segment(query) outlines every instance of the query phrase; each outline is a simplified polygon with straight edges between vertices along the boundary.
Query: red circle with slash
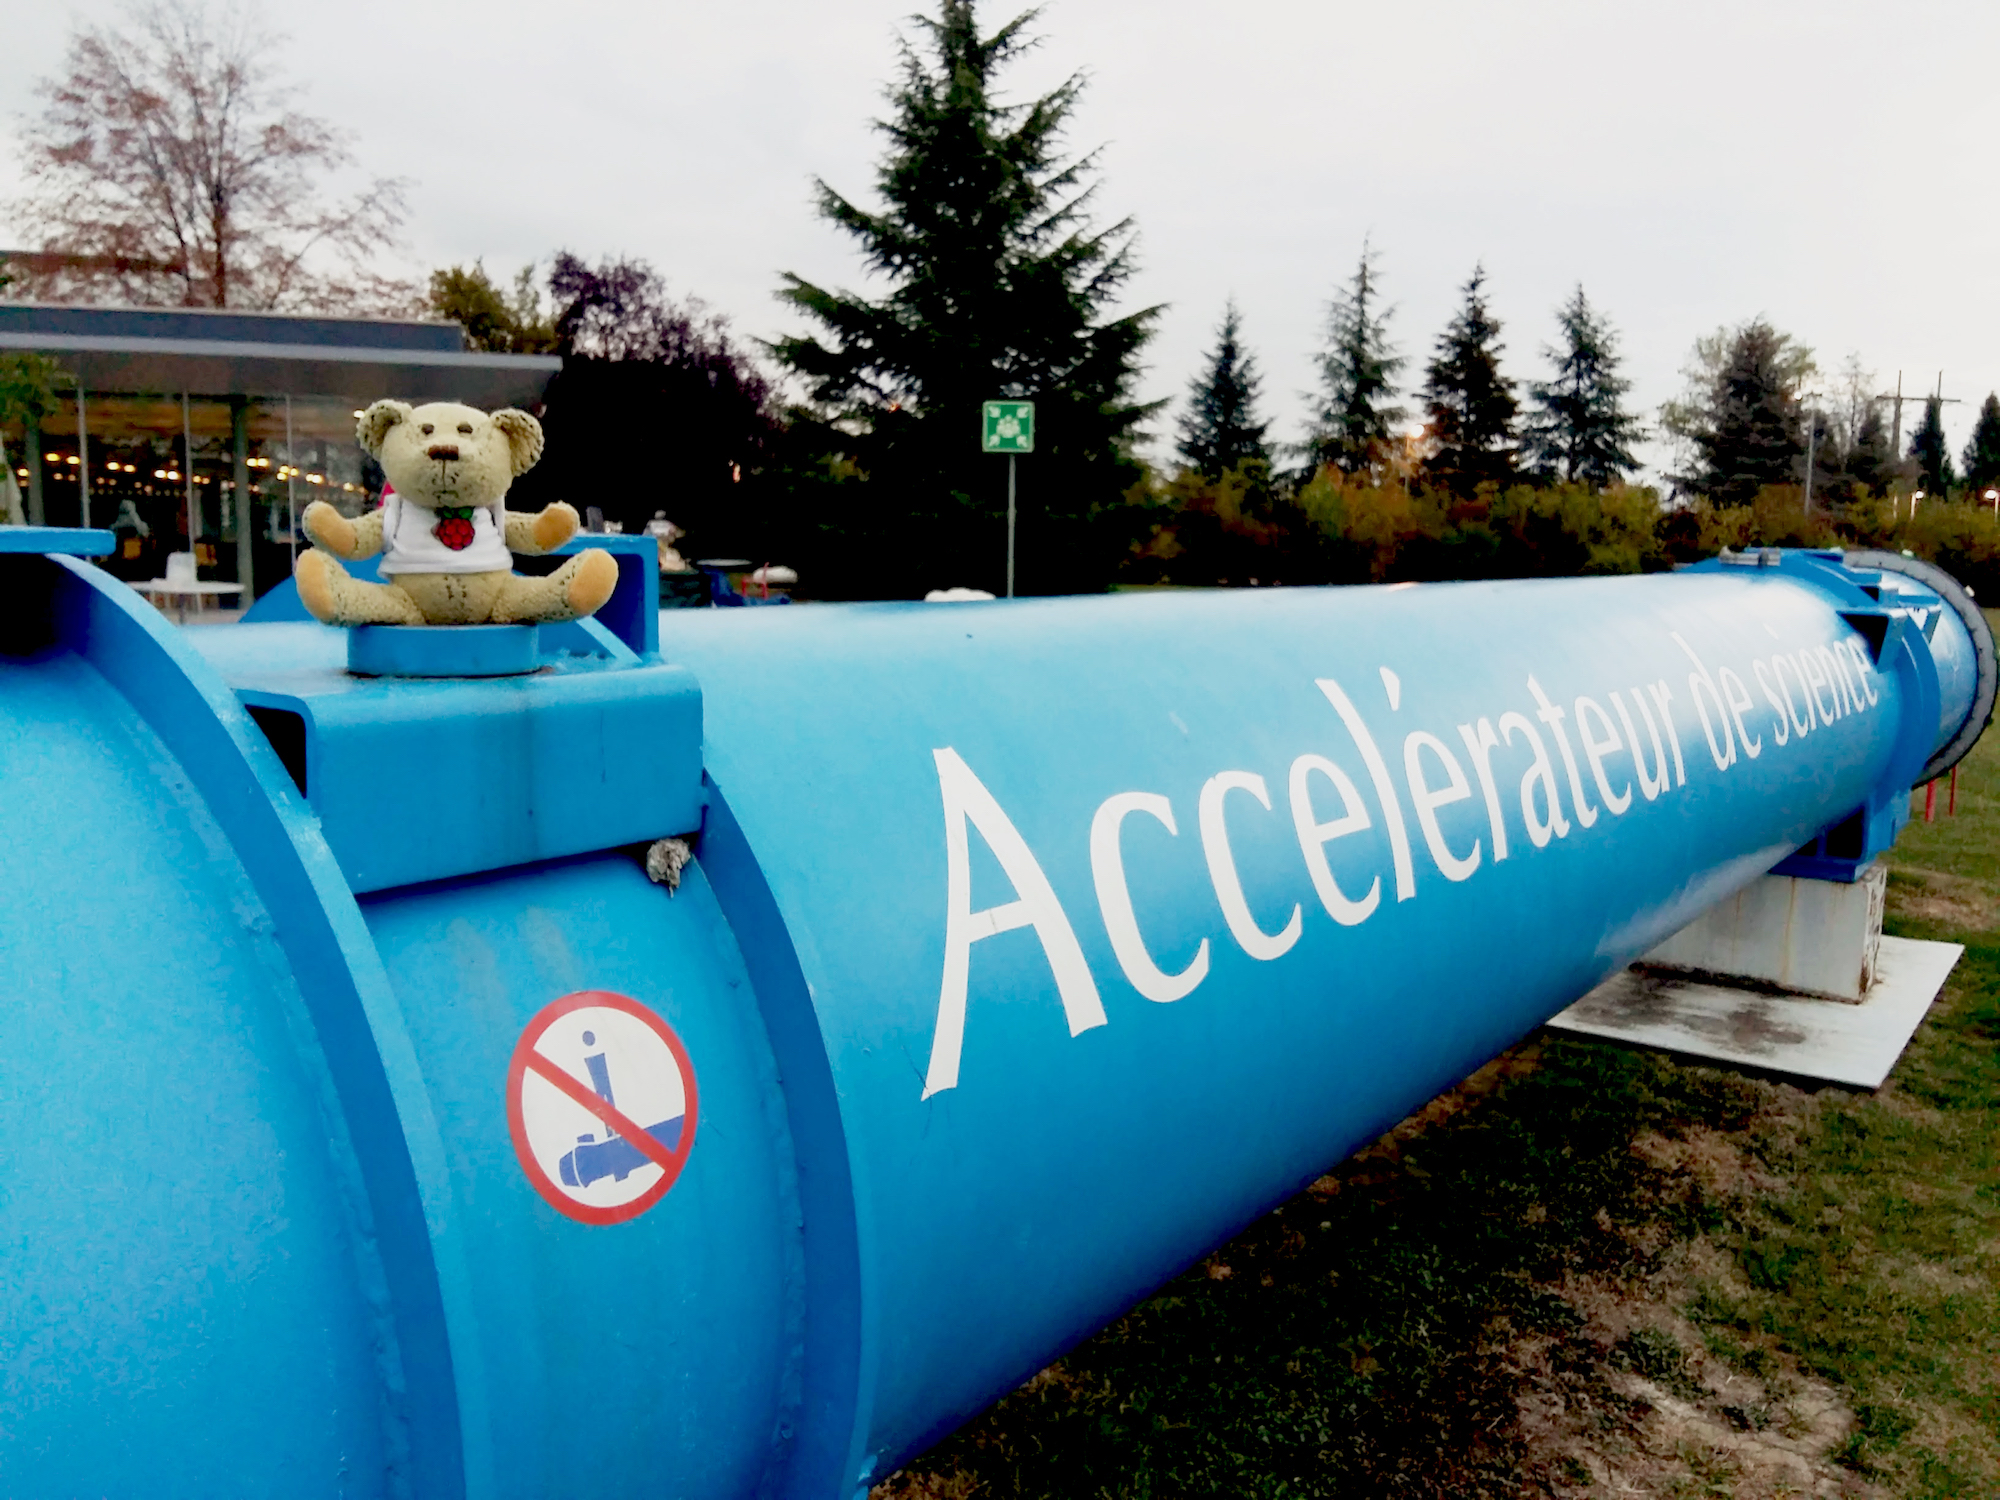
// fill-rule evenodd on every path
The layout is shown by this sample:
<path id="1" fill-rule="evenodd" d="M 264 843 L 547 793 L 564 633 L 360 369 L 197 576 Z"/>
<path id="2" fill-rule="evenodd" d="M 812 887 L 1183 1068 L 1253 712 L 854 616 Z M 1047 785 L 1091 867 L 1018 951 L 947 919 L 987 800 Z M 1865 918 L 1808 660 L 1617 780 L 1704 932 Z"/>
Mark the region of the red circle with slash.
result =
<path id="1" fill-rule="evenodd" d="M 528 1181 L 553 1208 L 579 1222 L 601 1226 L 624 1222 L 645 1213 L 672 1188 L 689 1156 L 697 1124 L 697 1083 L 688 1051 L 672 1028 L 652 1010 L 629 996 L 588 989 L 567 995 L 542 1008 L 526 1026 L 513 1052 L 506 1085 L 508 1123 L 515 1151 Z M 628 1091 L 636 1084 L 656 1101 L 652 1109 L 636 1108 L 641 1115 L 673 1106 L 669 1065 L 678 1076 L 680 1115 L 647 1127 L 617 1103 L 612 1074 L 623 1075 Z M 601 1143 L 594 1128 L 575 1139 L 550 1140 L 566 1118 L 572 1127 L 578 1116 L 555 1101 L 559 1097 L 587 1114 L 605 1134 Z M 580 1056 L 584 1077 L 541 1049 L 545 1042 Z M 595 1031 L 579 1029 L 592 1021 L 610 1034 L 594 1056 L 583 1056 L 582 1046 L 595 1044 Z M 548 1087 L 530 1101 L 527 1092 L 531 1077 Z M 622 1185 L 635 1177 L 637 1191 L 621 1196 Z M 670 1141 L 661 1138 L 668 1126 L 677 1126 Z"/>

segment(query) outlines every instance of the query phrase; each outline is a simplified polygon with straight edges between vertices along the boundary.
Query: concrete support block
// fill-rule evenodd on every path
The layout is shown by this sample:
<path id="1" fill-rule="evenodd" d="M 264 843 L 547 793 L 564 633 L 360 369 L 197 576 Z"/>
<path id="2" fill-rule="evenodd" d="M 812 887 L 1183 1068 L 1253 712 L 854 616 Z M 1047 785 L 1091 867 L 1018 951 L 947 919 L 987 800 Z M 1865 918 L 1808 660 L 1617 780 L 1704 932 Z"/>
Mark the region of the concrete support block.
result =
<path id="1" fill-rule="evenodd" d="M 1640 960 L 1641 965 L 1776 986 L 1789 992 L 1854 1002 L 1862 1000 L 1876 980 L 1887 877 L 1885 867 L 1877 861 L 1853 884 L 1768 874 L 1709 911 Z"/>

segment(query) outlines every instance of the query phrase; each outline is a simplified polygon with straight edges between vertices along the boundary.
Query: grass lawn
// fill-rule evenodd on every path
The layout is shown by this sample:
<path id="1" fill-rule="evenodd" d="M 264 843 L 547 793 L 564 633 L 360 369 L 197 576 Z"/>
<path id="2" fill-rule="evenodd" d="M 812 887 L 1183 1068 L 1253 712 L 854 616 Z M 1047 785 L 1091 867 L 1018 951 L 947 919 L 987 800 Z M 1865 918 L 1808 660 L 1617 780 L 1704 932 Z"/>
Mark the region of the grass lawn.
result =
<path id="1" fill-rule="evenodd" d="M 1890 859 L 1889 931 L 1965 943 L 1966 956 L 1887 1084 L 1876 1094 L 1809 1088 L 1550 1033 L 1536 1036 L 1330 1174 L 880 1487 L 875 1500 L 1349 1496 L 2000 1497 L 2000 734 L 1990 734 L 1962 767 L 1957 818 L 1911 825 Z"/>

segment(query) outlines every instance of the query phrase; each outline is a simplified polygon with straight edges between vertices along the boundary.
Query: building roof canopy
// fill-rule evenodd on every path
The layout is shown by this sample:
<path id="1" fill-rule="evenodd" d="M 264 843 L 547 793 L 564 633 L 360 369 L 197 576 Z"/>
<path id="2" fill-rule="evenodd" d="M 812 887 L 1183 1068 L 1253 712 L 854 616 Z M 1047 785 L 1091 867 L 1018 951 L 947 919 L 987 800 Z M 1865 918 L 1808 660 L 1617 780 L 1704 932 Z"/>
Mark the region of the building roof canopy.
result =
<path id="1" fill-rule="evenodd" d="M 457 323 L 344 319 L 205 309 L 107 308 L 0 302 L 0 349 L 49 355 L 91 392 L 200 394 L 205 396 L 326 397 L 362 404 L 374 399 L 455 400 L 486 408 L 538 402 L 561 363 L 557 357 L 467 352 Z"/>

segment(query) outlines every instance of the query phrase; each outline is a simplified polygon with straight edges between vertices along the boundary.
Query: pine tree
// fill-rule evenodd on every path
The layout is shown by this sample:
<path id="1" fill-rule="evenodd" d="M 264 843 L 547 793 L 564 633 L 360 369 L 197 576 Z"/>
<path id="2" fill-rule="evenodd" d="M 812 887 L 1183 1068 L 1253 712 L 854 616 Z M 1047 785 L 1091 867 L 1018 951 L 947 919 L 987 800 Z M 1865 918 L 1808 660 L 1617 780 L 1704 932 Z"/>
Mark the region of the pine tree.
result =
<path id="1" fill-rule="evenodd" d="M 1646 437 L 1642 424 L 1622 406 L 1632 384 L 1621 376 L 1616 332 L 1590 305 L 1581 286 L 1557 314 L 1563 342 L 1561 347 L 1544 346 L 1542 355 L 1554 365 L 1554 378 L 1529 386 L 1530 412 L 1523 426 L 1523 461 L 1541 478 L 1585 483 L 1599 488 L 1613 484 L 1640 466 L 1630 447 Z"/>
<path id="2" fill-rule="evenodd" d="M 982 36 L 972 0 L 939 0 L 936 15 L 913 18 L 921 48 L 904 39 L 876 183 L 884 207 L 872 212 L 818 182 L 820 214 L 859 242 L 869 269 L 890 283 L 883 297 L 828 290 L 788 273 L 780 297 L 819 326 L 817 334 L 776 340 L 775 356 L 806 379 L 825 441 L 844 444 L 867 481 L 842 487 L 851 551 L 832 561 L 857 589 L 908 591 L 943 584 L 1001 582 L 1007 465 L 977 449 L 980 404 L 992 398 L 1036 401 L 1036 451 L 1020 460 L 1020 588 L 1032 593 L 1101 586 L 1113 562 L 1104 537 L 1091 526 L 1092 511 L 1118 501 L 1140 472 L 1128 449 L 1135 428 L 1158 408 L 1133 401 L 1140 352 L 1160 309 L 1109 315 L 1135 267 L 1130 219 L 1099 229 L 1090 218 L 1096 154 L 1065 158 L 1060 140 L 1083 87 L 1080 75 L 1025 103 L 1001 102 L 999 73 L 1032 46 L 1033 10 Z"/>
<path id="3" fill-rule="evenodd" d="M 1319 360 L 1323 392 L 1321 405 L 1305 447 L 1314 469 L 1330 464 L 1354 474 L 1381 464 L 1388 456 L 1393 430 L 1407 417 L 1404 408 L 1393 405 L 1394 379 L 1405 363 L 1387 339 L 1389 311 L 1378 309 L 1376 253 L 1365 239 L 1358 265 L 1346 293 L 1331 305 L 1329 320 L 1329 346 Z"/>
<path id="4" fill-rule="evenodd" d="M 1512 380 L 1499 373 L 1501 323 L 1491 315 L 1484 298 L 1484 266 L 1477 266 L 1463 289 L 1464 304 L 1439 340 L 1435 354 L 1427 366 L 1424 393 L 1430 438 L 1435 447 L 1424 467 L 1428 478 L 1456 492 L 1468 494 L 1482 483 L 1504 484 L 1515 475 L 1517 460 L 1515 426 L 1520 406 Z"/>
<path id="5" fill-rule="evenodd" d="M 1797 391 L 1814 368 L 1810 352 L 1759 316 L 1738 328 L 1721 342 L 1698 345 L 1698 356 L 1712 349 L 1717 357 L 1697 402 L 1680 409 L 1680 423 L 1697 456 L 1697 473 L 1686 478 L 1716 505 L 1748 505 L 1763 487 L 1796 483 L 1802 478 L 1807 439 Z"/>
<path id="6" fill-rule="evenodd" d="M 1940 400 L 1935 397 L 1926 398 L 1923 418 L 1912 438 L 1908 455 L 1916 469 L 1916 482 L 1921 489 L 1938 498 L 1945 496 L 1956 481 L 1956 476 L 1943 431 Z"/>
<path id="7" fill-rule="evenodd" d="M 1982 404 L 1969 442 L 1963 456 L 1966 481 L 1972 486 L 1981 490 L 2000 484 L 2000 395 L 1990 394 Z"/>
<path id="8" fill-rule="evenodd" d="M 1877 401 L 1850 401 L 1841 412 L 1833 413 L 1824 425 L 1814 464 L 1814 504 L 1836 510 L 1859 499 L 1862 491 L 1877 498 L 1888 493 L 1907 473 L 1893 450 L 1888 424 Z"/>
<path id="9" fill-rule="evenodd" d="M 1887 493 L 1900 475 L 1899 461 L 1893 449 L 1887 422 L 1879 406 L 1871 404 L 1863 416 L 1844 457 L 1843 466 L 1846 473 L 1856 483 L 1866 485 L 1872 494 L 1879 496 Z"/>
<path id="10" fill-rule="evenodd" d="M 1180 419 L 1177 452 L 1184 465 L 1195 474 L 1215 478 L 1244 463 L 1270 464 L 1270 449 L 1265 437 L 1268 423 L 1257 418 L 1255 408 L 1260 397 L 1261 377 L 1253 357 L 1241 347 L 1240 314 L 1232 297 L 1226 307 L 1206 373 L 1190 383 L 1187 410 Z"/>

